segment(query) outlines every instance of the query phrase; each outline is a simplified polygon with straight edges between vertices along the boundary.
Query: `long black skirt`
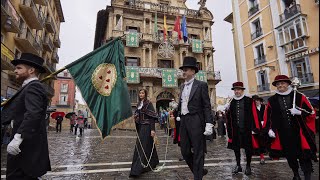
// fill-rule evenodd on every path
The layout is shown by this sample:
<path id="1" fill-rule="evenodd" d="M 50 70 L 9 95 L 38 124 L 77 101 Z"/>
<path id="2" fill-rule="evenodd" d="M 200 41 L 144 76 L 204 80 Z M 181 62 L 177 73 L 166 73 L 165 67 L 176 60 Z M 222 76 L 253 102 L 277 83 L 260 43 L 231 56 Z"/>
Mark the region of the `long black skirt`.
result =
<path id="1" fill-rule="evenodd" d="M 145 153 L 148 159 L 148 160 L 146 158 L 141 148 L 141 146 L 137 138 L 136 143 L 136 144 L 134 152 L 132 164 L 131 169 L 130 176 L 138 176 L 143 173 L 151 170 L 149 166 L 145 168 L 141 165 L 141 160 L 144 165 L 147 165 L 147 162 L 149 160 L 153 146 L 153 139 L 151 136 L 151 126 L 149 125 L 145 125 L 137 124 L 137 129 L 142 146 Z M 156 147 L 154 147 L 150 162 L 151 167 L 154 169 L 159 163 L 159 159 L 157 154 Z"/>

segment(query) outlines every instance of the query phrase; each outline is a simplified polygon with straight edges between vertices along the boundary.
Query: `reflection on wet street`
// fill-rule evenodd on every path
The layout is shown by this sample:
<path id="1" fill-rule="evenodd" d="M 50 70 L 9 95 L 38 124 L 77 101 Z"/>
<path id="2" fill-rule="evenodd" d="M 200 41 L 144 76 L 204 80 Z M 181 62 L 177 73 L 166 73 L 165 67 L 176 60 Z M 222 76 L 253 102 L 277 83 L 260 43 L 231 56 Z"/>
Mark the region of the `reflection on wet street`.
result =
<path id="1" fill-rule="evenodd" d="M 77 180 L 81 179 L 96 180 L 118 180 L 129 179 L 129 175 L 133 153 L 135 142 L 135 132 L 119 130 L 113 131 L 110 136 L 102 141 L 97 130 L 86 130 L 83 137 L 77 138 L 66 131 L 59 134 L 50 131 L 48 135 L 52 171 L 48 173 L 42 178 L 56 180 L 68 180 L 72 179 Z M 292 173 L 285 159 L 281 159 L 278 161 L 271 161 L 268 157 L 265 165 L 260 165 L 259 156 L 253 156 L 252 168 L 253 174 L 249 177 L 241 173 L 234 175 L 230 174 L 235 164 L 235 160 L 233 151 L 226 149 L 227 138 L 218 138 L 212 142 L 208 142 L 208 152 L 206 156 L 205 166 L 209 171 L 208 175 L 204 176 L 204 180 L 237 179 L 235 180 L 246 179 L 260 179 L 262 180 L 277 179 L 281 180 L 286 179 L 292 179 Z M 158 133 L 160 143 L 157 148 L 161 166 L 165 162 L 165 168 L 160 172 L 149 172 L 142 175 L 137 179 L 181 180 L 192 179 L 192 173 L 186 165 L 184 161 L 178 161 L 181 156 L 179 147 L 173 143 L 170 137 L 169 142 L 167 160 L 165 161 L 165 150 L 167 138 L 163 132 L 159 130 Z M 6 156 L 6 147 L 1 147 L 1 179 L 5 178 Z M 319 163 L 314 163 L 314 168 L 313 179 L 319 179 Z M 242 167 L 245 168 L 245 159 L 242 157 Z"/>

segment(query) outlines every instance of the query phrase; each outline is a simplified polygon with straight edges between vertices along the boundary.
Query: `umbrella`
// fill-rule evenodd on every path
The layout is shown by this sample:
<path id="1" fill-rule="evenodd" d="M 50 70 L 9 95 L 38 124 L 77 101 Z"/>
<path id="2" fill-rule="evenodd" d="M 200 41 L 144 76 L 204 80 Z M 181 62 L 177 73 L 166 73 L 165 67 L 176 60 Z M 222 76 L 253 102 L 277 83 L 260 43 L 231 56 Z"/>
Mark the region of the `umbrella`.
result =
<path id="1" fill-rule="evenodd" d="M 70 119 L 73 114 L 77 114 L 74 112 L 70 112 L 66 114 L 65 117 L 66 118 Z"/>
<path id="2" fill-rule="evenodd" d="M 51 114 L 51 117 L 54 119 L 59 115 L 63 117 L 64 115 L 65 117 L 65 113 L 63 112 L 55 112 Z"/>

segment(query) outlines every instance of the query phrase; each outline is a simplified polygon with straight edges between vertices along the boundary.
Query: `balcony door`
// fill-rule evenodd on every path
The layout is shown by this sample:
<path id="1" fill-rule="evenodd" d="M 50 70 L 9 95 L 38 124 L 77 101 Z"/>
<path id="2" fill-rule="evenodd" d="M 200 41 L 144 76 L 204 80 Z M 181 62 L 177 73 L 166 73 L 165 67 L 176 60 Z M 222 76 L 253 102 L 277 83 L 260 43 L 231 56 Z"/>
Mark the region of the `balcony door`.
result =
<path id="1" fill-rule="evenodd" d="M 302 84 L 304 83 L 308 83 L 312 81 L 312 76 L 310 72 L 310 67 L 308 61 L 308 59 L 301 59 L 303 60 L 298 60 L 293 62 L 293 76 L 299 78 Z"/>

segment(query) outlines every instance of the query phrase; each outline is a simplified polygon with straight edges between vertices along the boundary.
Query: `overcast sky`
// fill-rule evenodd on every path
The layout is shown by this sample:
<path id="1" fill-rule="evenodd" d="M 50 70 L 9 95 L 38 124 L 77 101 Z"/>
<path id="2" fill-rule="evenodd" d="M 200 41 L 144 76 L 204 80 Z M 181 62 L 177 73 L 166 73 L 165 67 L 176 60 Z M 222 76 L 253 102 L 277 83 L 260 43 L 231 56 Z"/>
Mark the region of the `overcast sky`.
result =
<path id="1" fill-rule="evenodd" d="M 92 51 L 93 49 L 96 21 L 96 16 L 98 11 L 106 8 L 107 5 L 110 5 L 110 0 L 61 0 L 62 7 L 64 14 L 65 22 L 61 24 L 60 34 L 61 46 L 58 52 L 60 59 L 57 69 L 62 67 L 78 59 L 84 55 Z M 222 20 L 232 11 L 231 2 L 233 0 L 208 0 L 206 6 L 212 13 L 214 17 L 214 24 L 212 28 L 213 41 L 213 45 L 215 49 L 214 58 L 215 71 L 220 71 L 221 73 L 222 81 L 217 86 L 217 96 L 227 97 L 233 94 L 231 90 L 230 90 L 232 83 L 236 81 L 236 75 L 234 55 L 233 42 L 231 29 L 232 25 Z M 187 0 L 187 6 L 191 9 L 198 9 L 197 2 L 200 0 Z M 77 92 L 76 100 L 77 98 L 81 102 L 83 102 L 80 94 Z"/>

